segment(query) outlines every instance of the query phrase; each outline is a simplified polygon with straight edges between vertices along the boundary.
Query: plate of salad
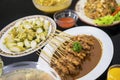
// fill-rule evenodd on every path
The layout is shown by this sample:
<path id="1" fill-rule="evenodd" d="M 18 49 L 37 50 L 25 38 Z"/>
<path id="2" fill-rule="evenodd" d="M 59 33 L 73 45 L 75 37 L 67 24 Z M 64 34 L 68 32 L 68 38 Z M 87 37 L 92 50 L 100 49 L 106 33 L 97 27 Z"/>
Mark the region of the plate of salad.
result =
<path id="1" fill-rule="evenodd" d="M 27 55 L 32 53 L 44 46 L 54 33 L 56 29 L 56 25 L 53 19 L 50 18 L 46 16 L 40 15 L 34 15 L 30 16 L 27 16 L 14 21 L 3 28 L 0 33 L 0 55 L 8 57 L 18 57 Z"/>
<path id="2" fill-rule="evenodd" d="M 91 25 L 102 27 L 107 27 L 115 25 L 120 23 L 120 0 L 79 0 L 76 5 L 75 8 L 75 10 L 79 17 L 81 21 L 82 21 Z"/>

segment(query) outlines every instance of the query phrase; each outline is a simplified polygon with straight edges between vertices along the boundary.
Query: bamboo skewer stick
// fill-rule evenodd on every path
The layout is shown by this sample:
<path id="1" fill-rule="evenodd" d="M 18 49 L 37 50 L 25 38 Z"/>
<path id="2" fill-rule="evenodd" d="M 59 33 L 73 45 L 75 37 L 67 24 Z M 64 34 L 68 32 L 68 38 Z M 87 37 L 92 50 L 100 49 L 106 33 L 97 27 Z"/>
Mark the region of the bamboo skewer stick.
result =
<path id="1" fill-rule="evenodd" d="M 48 62 L 46 63 L 50 64 L 48 61 L 41 56 L 40 56 L 40 52 L 38 51 L 35 53 L 39 55 L 39 57 L 41 57 L 45 62 Z M 46 52 L 42 50 L 40 50 L 44 53 L 42 54 L 46 54 Z M 52 62 L 56 59 L 54 58 L 52 58 L 51 61 Z M 48 55 L 46 56 L 50 58 Z"/>
<path id="2" fill-rule="evenodd" d="M 56 49 L 55 51 L 56 51 L 56 53 L 53 53 L 53 51 L 50 50 L 50 48 L 46 46 L 48 50 L 49 49 L 50 52 L 52 53 L 51 56 L 45 51 L 41 49 L 40 49 L 36 53 L 37 54 L 48 63 L 48 61 L 45 60 L 42 56 L 40 56 L 40 53 L 43 53 L 44 55 L 51 59 L 51 62 L 52 62 L 60 57 L 65 56 L 65 54 L 63 52 L 65 48 L 65 47 L 67 45 L 67 43 L 64 43 L 64 41 L 66 41 L 68 42 L 71 41 L 71 42 L 74 42 L 72 40 L 69 39 L 72 37 L 72 35 L 68 34 L 59 30 L 56 30 L 56 33 L 51 35 L 51 36 L 49 37 L 52 40 L 48 41 L 48 43 L 52 48 Z M 58 46 L 62 46 L 63 47 L 57 48 Z M 51 59 L 51 57 L 53 58 Z M 53 57 L 52 56 L 53 56 Z"/>
<path id="3" fill-rule="evenodd" d="M 73 36 L 65 32 L 59 31 L 61 30 L 56 30 L 57 33 L 60 33 L 65 35 L 63 36 L 67 35 L 65 36 L 71 37 Z"/>
<path id="4" fill-rule="evenodd" d="M 54 52 L 50 50 L 51 49 L 47 47 L 49 46 L 46 46 L 47 49 L 49 49 L 50 53 L 52 53 L 52 55 L 57 56 L 57 54 L 53 53 Z M 58 58 L 54 57 L 52 57 L 51 62 L 59 58 L 58 56 Z M 50 44 L 49 43 L 49 45 L 50 45 Z"/>
<path id="5" fill-rule="evenodd" d="M 61 56 L 63 56 L 63 54 L 59 51 L 56 49 L 57 53 Z M 58 47 L 57 46 L 53 46 L 53 44 L 51 42 L 50 45 L 54 48 Z M 53 55 L 58 58 L 59 58 L 59 56 L 55 54 Z"/>
<path id="6" fill-rule="evenodd" d="M 59 46 L 62 46 L 62 47 L 60 47 L 60 49 L 56 49 L 56 51 L 58 54 L 54 54 L 55 57 L 57 58 L 59 58 L 59 56 L 64 56 L 64 55 L 62 51 L 64 51 L 65 45 L 68 45 L 64 43 L 64 44 L 62 43 L 62 44 L 60 44 Z M 54 39 L 54 41 L 50 41 L 49 44 L 53 48 L 55 49 L 56 47 L 58 47 L 57 43 L 61 43 L 61 41 L 57 39 Z M 40 49 L 40 51 L 37 51 L 38 53 L 40 53 L 40 51 L 43 52 L 43 54 L 45 54 L 46 56 L 50 58 L 50 56 L 49 55 L 47 55 L 47 53 L 44 50 Z M 51 50 L 48 48 L 48 49 Z M 61 51 L 61 50 L 63 50 Z M 56 42 L 56 43 L 55 43 Z M 59 54 L 59 55 L 58 55 Z"/>

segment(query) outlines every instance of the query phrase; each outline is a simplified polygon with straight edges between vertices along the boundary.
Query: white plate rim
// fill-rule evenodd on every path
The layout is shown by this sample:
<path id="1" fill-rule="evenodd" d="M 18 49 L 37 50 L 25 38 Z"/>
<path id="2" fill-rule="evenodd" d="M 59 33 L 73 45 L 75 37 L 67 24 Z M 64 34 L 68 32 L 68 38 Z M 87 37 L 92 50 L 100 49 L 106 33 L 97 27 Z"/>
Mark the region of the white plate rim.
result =
<path id="1" fill-rule="evenodd" d="M 83 34 L 92 35 L 98 39 L 102 42 L 103 52 L 101 58 L 99 62 L 94 69 L 84 76 L 80 78 L 76 79 L 79 80 L 94 80 L 98 78 L 98 77 L 104 73 L 104 72 L 109 66 L 112 60 L 113 56 L 113 54 L 114 50 L 112 41 L 108 34 L 106 33 L 102 30 L 98 28 L 91 26 L 80 26 L 72 28 L 71 28 L 64 31 L 65 32 L 70 34 L 73 35 Z M 39 57 L 38 62 L 40 62 L 44 63 L 44 60 L 41 59 L 41 57 Z M 42 57 L 47 58 L 44 54 L 41 54 Z M 45 47 L 42 49 L 46 51 L 46 50 L 49 50 Z M 47 66 L 48 65 L 47 63 L 43 64 Z M 49 45 L 47 44 L 46 46 L 48 47 Z M 47 51 L 47 53 L 48 52 L 50 51 Z M 104 45 L 103 43 L 104 41 Z M 49 55 L 51 55 L 50 53 Z"/>
<path id="2" fill-rule="evenodd" d="M 87 1 L 88 0 L 78 0 L 75 6 L 75 10 L 78 15 L 79 19 L 84 22 L 90 25 L 100 27 L 109 27 L 107 26 L 111 27 L 120 23 L 120 21 L 116 21 L 112 23 L 114 24 L 108 25 L 101 25 L 101 26 L 94 23 L 94 19 L 91 19 L 86 16 L 84 12 L 84 8 L 85 4 Z M 115 1 L 119 4 L 120 4 L 120 1 L 118 0 Z"/>

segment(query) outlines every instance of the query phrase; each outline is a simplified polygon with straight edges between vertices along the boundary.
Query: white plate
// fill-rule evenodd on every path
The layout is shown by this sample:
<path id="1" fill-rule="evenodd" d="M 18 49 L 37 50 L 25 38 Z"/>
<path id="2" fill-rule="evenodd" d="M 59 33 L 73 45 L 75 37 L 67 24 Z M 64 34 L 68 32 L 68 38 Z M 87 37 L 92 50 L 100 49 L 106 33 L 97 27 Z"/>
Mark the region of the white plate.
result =
<path id="1" fill-rule="evenodd" d="M 52 18 L 46 16 L 40 15 L 34 15 L 30 16 L 24 17 L 14 21 L 3 28 L 0 33 L 0 55 L 8 57 L 17 57 L 24 56 L 30 54 L 34 52 L 45 45 L 48 40 L 49 42 L 50 35 L 51 37 L 54 33 L 56 29 L 56 24 Z M 9 31 L 10 31 L 16 26 L 13 26 L 17 24 L 15 23 L 18 23 L 20 21 L 32 19 L 37 19 L 35 18 L 40 18 L 41 20 L 41 18 L 49 22 L 50 22 L 50 24 L 47 36 L 45 40 L 40 42 L 41 43 L 37 44 L 38 45 L 34 48 L 30 48 L 24 51 L 20 52 L 13 52 L 8 49 L 5 45 L 4 43 L 3 45 L 3 42 L 6 36 L 8 35 Z"/>
<path id="2" fill-rule="evenodd" d="M 66 30 L 67 31 L 63 31 L 72 35 L 77 35 L 84 34 L 91 35 L 95 37 L 101 41 L 102 45 L 102 49 L 103 49 L 101 58 L 99 62 L 95 68 L 86 75 L 76 80 L 94 80 L 100 76 L 108 67 L 112 59 L 113 55 L 113 44 L 111 38 L 103 31 L 97 28 L 89 26 L 78 26 L 80 27 L 76 27 Z M 41 55 L 39 55 L 42 56 L 46 61 L 50 62 L 50 58 L 54 52 L 54 49 L 49 47 L 51 46 L 47 44 L 43 50 L 47 52 L 47 56 L 45 54 L 41 53 Z M 41 57 L 39 57 L 39 58 L 38 62 L 45 63 L 43 64 L 47 66 L 48 65 L 44 60 L 43 61 Z M 50 57 L 47 57 L 48 55 Z"/>
<path id="3" fill-rule="evenodd" d="M 84 7 L 87 1 L 88 0 L 80 0 L 76 3 L 75 10 L 78 15 L 80 20 L 86 23 L 92 25 L 97 26 L 99 26 L 94 23 L 94 19 L 91 19 L 85 15 L 84 11 Z M 120 21 L 117 21 L 112 24 L 110 25 L 103 25 L 103 27 L 112 26 L 117 24 L 120 23 Z M 120 4 L 120 0 L 116 0 L 118 4 Z"/>

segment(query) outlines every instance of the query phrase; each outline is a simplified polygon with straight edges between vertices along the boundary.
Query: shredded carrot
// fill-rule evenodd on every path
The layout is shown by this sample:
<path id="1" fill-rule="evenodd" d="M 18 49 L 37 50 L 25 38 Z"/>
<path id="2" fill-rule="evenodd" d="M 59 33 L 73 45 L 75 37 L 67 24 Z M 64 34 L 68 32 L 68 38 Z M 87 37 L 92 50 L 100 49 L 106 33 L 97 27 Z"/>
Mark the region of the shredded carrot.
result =
<path id="1" fill-rule="evenodd" d="M 112 16 L 115 16 L 120 10 L 120 6 L 116 8 L 116 9 L 112 14 Z"/>

